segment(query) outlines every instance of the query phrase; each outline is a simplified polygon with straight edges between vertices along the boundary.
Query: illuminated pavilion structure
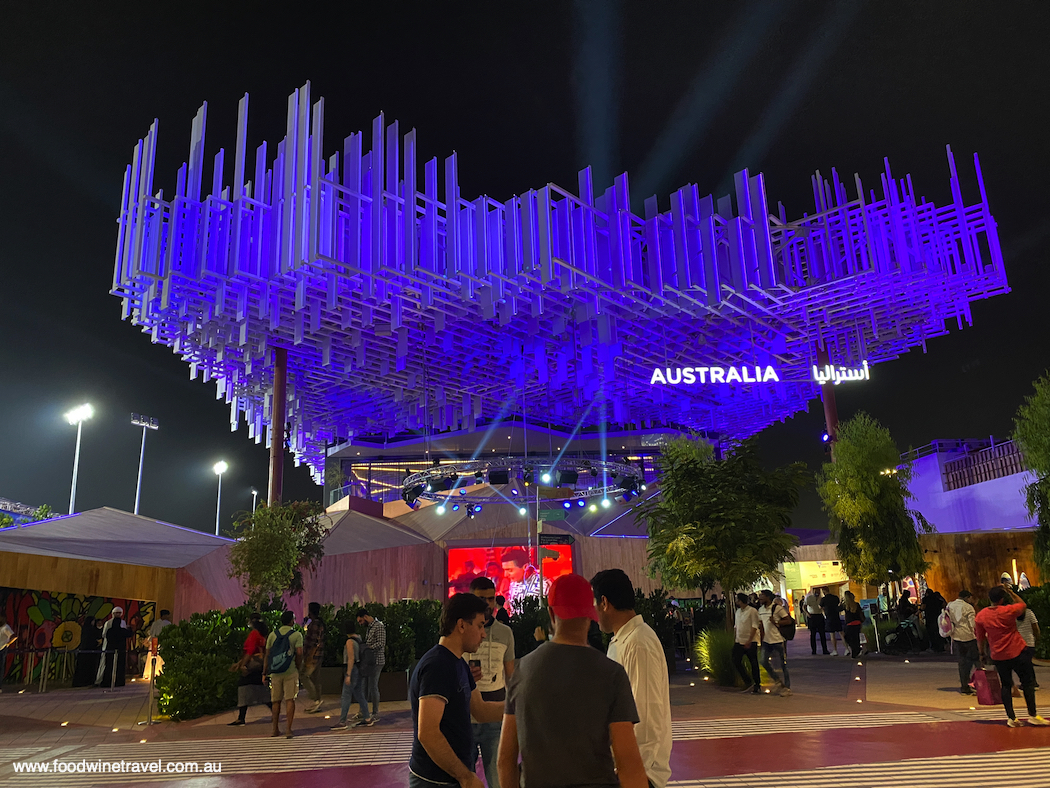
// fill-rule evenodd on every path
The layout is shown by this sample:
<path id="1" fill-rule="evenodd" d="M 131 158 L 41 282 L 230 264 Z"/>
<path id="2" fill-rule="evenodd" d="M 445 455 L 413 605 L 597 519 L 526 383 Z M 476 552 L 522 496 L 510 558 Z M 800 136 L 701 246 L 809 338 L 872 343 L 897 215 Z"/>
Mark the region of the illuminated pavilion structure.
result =
<path id="1" fill-rule="evenodd" d="M 976 154 L 973 159 L 977 199 L 965 200 L 954 157 L 947 151 L 952 201 L 939 206 L 922 197 L 910 178 L 896 179 L 886 161 L 877 189 L 867 190 L 859 177 L 813 176 L 814 209 L 800 215 L 770 204 L 762 174 L 736 173 L 734 193 L 714 198 L 689 183 L 662 200 L 647 195 L 643 216 L 634 214 L 627 174 L 597 194 L 588 168 L 571 190 L 549 183 L 505 199 L 460 194 L 457 155 L 417 162 L 417 135 L 378 115 L 370 131 L 325 138 L 324 99 L 311 100 L 309 82 L 288 98 L 286 136 L 276 145 L 247 150 L 248 95 L 240 101 L 231 179 L 222 149 L 205 165 L 206 103 L 193 121 L 187 162 L 177 172 L 173 192 L 155 188 L 157 122 L 136 146 L 124 180 L 112 293 L 122 300 L 124 317 L 187 362 L 191 377 L 216 382 L 217 396 L 230 405 L 232 429 L 244 421 L 255 440 L 273 445 L 272 424 L 287 423 L 289 448 L 321 479 L 328 445 L 360 436 L 391 437 L 479 429 L 508 418 L 624 433 L 673 426 L 744 438 L 803 409 L 820 393 L 816 373 L 868 369 L 971 320 L 970 303 L 1008 290 L 1002 255 Z M 717 380 L 698 371 L 722 369 Z"/>

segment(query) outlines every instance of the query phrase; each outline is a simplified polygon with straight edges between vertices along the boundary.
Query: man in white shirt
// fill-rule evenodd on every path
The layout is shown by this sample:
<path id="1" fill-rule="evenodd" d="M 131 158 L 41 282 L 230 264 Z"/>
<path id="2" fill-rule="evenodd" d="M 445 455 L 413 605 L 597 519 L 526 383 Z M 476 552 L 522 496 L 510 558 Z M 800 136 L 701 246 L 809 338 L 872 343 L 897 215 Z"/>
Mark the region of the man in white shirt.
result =
<path id="1" fill-rule="evenodd" d="M 775 603 L 772 591 L 765 589 L 759 593 L 760 604 L 758 614 L 762 624 L 762 665 L 775 682 L 774 692 L 778 690 L 781 696 L 791 696 L 790 681 L 786 656 L 786 642 L 779 629 L 778 623 L 789 617 L 784 607 Z M 783 672 L 783 681 L 772 666 L 771 658 L 774 653 L 779 655 Z"/>
<path id="2" fill-rule="evenodd" d="M 745 684 L 744 692 L 750 692 L 755 695 L 760 694 L 761 688 L 757 654 L 760 641 L 761 624 L 757 611 L 750 606 L 748 595 L 738 592 L 735 597 L 736 612 L 735 617 L 735 640 L 732 652 L 732 660 L 735 667 L 744 680 Z M 750 677 L 743 665 L 743 656 L 747 656 L 750 663 Z"/>
<path id="3" fill-rule="evenodd" d="M 6 659 L 8 647 L 15 642 L 16 636 L 13 630 L 8 624 L 6 617 L 3 613 L 0 613 L 0 685 L 2 685 L 6 672 Z M 0 687 L 1 692 L 3 687 Z"/>
<path id="4" fill-rule="evenodd" d="M 157 638 L 163 629 L 171 625 L 170 616 L 170 611 L 161 609 L 159 619 L 152 624 L 149 631 L 149 638 Z"/>
<path id="5" fill-rule="evenodd" d="M 657 635 L 635 611 L 635 590 L 629 578 L 620 568 L 600 571 L 591 580 L 598 613 L 598 622 L 602 631 L 613 635 L 607 654 L 624 668 L 629 678 L 639 718 L 634 731 L 649 783 L 654 788 L 665 788 L 672 774 L 669 763 L 672 744 L 671 718 L 669 696 L 668 667 L 663 647 Z"/>
<path id="6" fill-rule="evenodd" d="M 947 608 L 952 624 L 951 638 L 954 642 L 953 647 L 958 656 L 958 664 L 960 684 L 960 693 L 964 695 L 976 695 L 975 691 L 970 685 L 970 678 L 973 671 L 981 662 L 975 632 L 975 610 L 970 601 L 972 593 L 965 589 L 959 592 L 957 599 L 948 604 Z"/>

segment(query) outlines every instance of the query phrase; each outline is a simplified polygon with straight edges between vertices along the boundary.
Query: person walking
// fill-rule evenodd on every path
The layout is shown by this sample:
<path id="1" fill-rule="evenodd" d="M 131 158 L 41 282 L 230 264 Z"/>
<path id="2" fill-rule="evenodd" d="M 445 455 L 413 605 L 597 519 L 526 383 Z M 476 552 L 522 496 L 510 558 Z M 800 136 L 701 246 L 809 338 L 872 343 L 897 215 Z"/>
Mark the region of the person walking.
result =
<path id="1" fill-rule="evenodd" d="M 856 659 L 861 655 L 862 649 L 860 639 L 862 628 L 865 618 L 863 610 L 852 592 L 846 590 L 844 594 L 843 615 L 844 622 L 843 633 L 843 640 L 851 658 Z"/>
<path id="2" fill-rule="evenodd" d="M 824 626 L 826 634 L 830 635 L 832 652 L 825 651 L 825 654 L 832 654 L 838 657 L 838 643 L 842 627 L 840 612 L 841 605 L 839 597 L 831 592 L 829 588 L 825 590 L 824 596 L 820 599 L 820 604 L 825 620 Z M 843 645 L 845 652 L 845 643 Z"/>
<path id="3" fill-rule="evenodd" d="M 623 667 L 588 645 L 587 637 L 591 622 L 598 619 L 592 588 L 586 579 L 574 573 L 555 578 L 548 595 L 548 606 L 554 637 L 520 660 L 509 682 L 499 753 L 499 774 L 501 786 L 620 786 L 624 788 L 647 788 L 647 778 L 633 727 L 640 721 L 628 676 Z"/>
<path id="4" fill-rule="evenodd" d="M 470 582 L 470 592 L 477 597 L 484 599 L 487 605 L 485 623 L 486 634 L 470 662 L 474 679 L 484 701 L 504 703 L 506 699 L 506 682 L 513 673 L 515 666 L 515 651 L 514 634 L 510 627 L 496 620 L 494 616 L 496 605 L 495 585 L 489 577 L 479 576 Z M 497 760 L 499 742 L 502 725 L 502 714 L 495 722 L 473 722 L 473 735 L 482 759 L 488 788 L 500 788 Z"/>
<path id="5" fill-rule="evenodd" d="M 2 684 L 6 676 L 7 654 L 8 648 L 15 643 L 17 638 L 14 631 L 8 624 L 6 615 L 0 611 L 0 692 L 2 692 Z"/>
<path id="6" fill-rule="evenodd" d="M 346 730 L 348 726 L 348 715 L 351 704 L 356 700 L 359 705 L 359 712 L 356 716 L 355 727 L 371 726 L 376 723 L 368 714 L 367 698 L 363 688 L 360 670 L 360 662 L 363 643 L 356 631 L 356 625 L 351 621 L 347 621 L 344 627 L 346 636 L 345 657 L 347 668 L 342 690 L 340 716 L 337 724 L 331 727 L 331 730 Z"/>
<path id="7" fill-rule="evenodd" d="M 760 603 L 758 614 L 762 627 L 762 665 L 775 682 L 774 691 L 779 691 L 780 696 L 791 696 L 791 692 L 786 653 L 786 642 L 779 628 L 779 623 L 791 617 L 782 605 L 776 603 L 772 591 L 765 589 L 759 593 Z M 771 658 L 775 653 L 779 656 L 783 672 L 783 681 L 772 665 Z"/>
<path id="8" fill-rule="evenodd" d="M 231 667 L 231 672 L 241 673 L 238 683 L 238 718 L 227 725 L 234 726 L 246 725 L 246 714 L 249 706 L 258 705 L 265 705 L 272 711 L 271 693 L 263 681 L 263 663 L 266 647 L 268 628 L 258 615 L 253 613 L 249 621 L 250 629 L 242 648 L 242 658 Z"/>
<path id="9" fill-rule="evenodd" d="M 591 580 L 601 631 L 612 635 L 606 656 L 624 667 L 629 679 L 639 718 L 635 734 L 649 784 L 655 788 L 665 788 L 671 776 L 670 759 L 672 743 L 672 735 L 667 662 L 663 647 L 657 635 L 636 611 L 634 586 L 622 569 L 609 569 L 597 573 Z"/>
<path id="10" fill-rule="evenodd" d="M 813 587 L 810 592 L 805 598 L 803 603 L 806 615 L 806 625 L 810 633 L 811 649 L 813 654 L 817 655 L 816 644 L 816 638 L 819 633 L 821 643 L 822 653 L 828 656 L 828 652 L 825 630 L 825 620 L 820 602 L 820 594 L 817 588 Z"/>
<path id="11" fill-rule="evenodd" d="M 980 659 L 975 632 L 975 610 L 970 602 L 972 595 L 968 589 L 962 589 L 955 600 L 948 604 L 947 609 L 952 625 L 951 639 L 953 643 L 953 649 L 957 655 L 960 685 L 960 693 L 964 695 L 976 695 L 975 691 L 970 684 L 973 671 L 980 663 Z"/>
<path id="12" fill-rule="evenodd" d="M 757 611 L 750 606 L 748 595 L 738 592 L 734 598 L 736 607 L 735 618 L 735 640 L 732 651 L 732 661 L 735 668 L 744 680 L 745 686 L 743 691 L 760 695 L 761 685 L 758 663 L 758 646 L 761 641 L 761 621 Z M 746 656 L 750 664 L 750 676 L 744 667 L 743 659 Z"/>
<path id="13" fill-rule="evenodd" d="M 306 713 L 316 713 L 321 710 L 322 702 L 319 670 L 322 663 L 325 637 L 325 626 L 320 617 L 320 604 L 316 602 L 311 602 L 308 607 L 308 616 L 305 623 L 305 636 L 303 650 L 303 668 L 301 676 L 301 680 L 311 704 L 306 708 Z"/>
<path id="14" fill-rule="evenodd" d="M 420 659 L 410 680 L 409 689 L 414 734 L 409 767 L 409 788 L 432 788 L 436 785 L 466 788 L 484 788 L 475 772 L 477 753 L 470 716 L 483 722 L 494 722 L 500 719 L 504 703 L 484 701 L 463 656 L 476 652 L 486 636 L 485 622 L 489 606 L 486 601 L 472 594 L 460 593 L 452 596 L 444 605 L 440 623 L 440 641 Z"/>
<path id="15" fill-rule="evenodd" d="M 268 635 L 263 663 L 263 680 L 270 679 L 271 685 L 272 720 L 272 737 L 281 736 L 279 722 L 282 700 L 286 706 L 287 732 L 285 736 L 289 739 L 293 737 L 292 729 L 295 715 L 295 699 L 299 689 L 299 670 L 303 663 L 303 634 L 293 627 L 295 616 L 293 611 L 286 611 L 282 614 L 280 626 Z"/>
<path id="16" fill-rule="evenodd" d="M 386 631 L 384 623 L 370 614 L 362 607 L 357 610 L 356 619 L 359 628 L 365 628 L 364 645 L 361 660 L 361 676 L 366 695 L 372 706 L 371 720 L 379 721 L 379 705 L 380 701 L 379 678 L 386 661 Z"/>
<path id="17" fill-rule="evenodd" d="M 1023 615 L 1027 607 L 1023 600 L 1005 585 L 992 587 L 989 592 L 990 607 L 982 609 L 975 617 L 975 634 L 982 657 L 991 659 L 999 675 L 1002 690 L 1001 697 L 1008 718 L 1007 723 L 1009 727 L 1021 727 L 1024 723 L 1016 719 L 1012 697 L 1013 673 L 1017 674 L 1021 684 L 1029 715 L 1028 721 L 1030 725 L 1043 726 L 1050 725 L 1049 721 L 1038 715 L 1035 698 L 1035 676 L 1033 664 L 1025 642 L 1017 628 L 1017 618 Z"/>

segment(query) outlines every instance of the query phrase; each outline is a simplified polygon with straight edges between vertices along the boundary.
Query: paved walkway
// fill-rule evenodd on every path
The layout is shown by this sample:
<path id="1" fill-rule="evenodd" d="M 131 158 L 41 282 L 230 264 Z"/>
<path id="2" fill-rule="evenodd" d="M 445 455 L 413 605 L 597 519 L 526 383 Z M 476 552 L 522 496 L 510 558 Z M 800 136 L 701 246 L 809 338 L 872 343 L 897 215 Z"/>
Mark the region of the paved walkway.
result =
<path id="1" fill-rule="evenodd" d="M 855 787 L 911 784 L 996 785 L 1000 782 L 968 782 L 974 769 L 1005 775 L 1002 785 L 1039 784 L 1025 779 L 1030 762 L 1046 765 L 1050 754 L 1050 729 L 1007 729 L 1002 707 L 982 707 L 956 691 L 957 669 L 950 657 L 861 658 L 810 656 L 806 642 L 794 642 L 790 664 L 794 696 L 748 695 L 711 685 L 691 668 L 672 676 L 673 780 L 681 786 L 850 785 Z M 408 703 L 384 703 L 382 721 L 376 727 L 331 733 L 338 711 L 338 698 L 328 696 L 322 714 L 297 714 L 294 740 L 269 738 L 269 713 L 263 706 L 249 710 L 248 726 L 228 727 L 233 711 L 185 723 L 135 724 L 146 718 L 148 684 L 134 683 L 109 694 L 94 689 L 58 690 L 41 695 L 9 693 L 0 694 L 0 784 L 15 786 L 191 786 L 215 788 L 363 785 L 385 788 L 405 785 L 412 734 Z M 193 762 L 202 772 L 190 779 L 166 773 L 78 774 L 15 773 L 14 762 L 55 763 L 89 763 L 121 761 L 159 765 Z M 1050 682 L 1050 668 L 1037 669 L 1043 684 Z M 220 774 L 204 772 L 210 763 Z"/>

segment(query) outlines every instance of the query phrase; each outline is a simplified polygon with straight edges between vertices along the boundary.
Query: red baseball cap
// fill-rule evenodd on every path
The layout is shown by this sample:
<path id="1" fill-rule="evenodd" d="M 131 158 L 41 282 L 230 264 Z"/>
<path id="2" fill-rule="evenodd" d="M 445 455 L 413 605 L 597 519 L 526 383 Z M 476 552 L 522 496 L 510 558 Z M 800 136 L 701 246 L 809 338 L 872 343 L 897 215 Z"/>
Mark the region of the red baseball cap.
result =
<path id="1" fill-rule="evenodd" d="M 589 618 L 597 622 L 598 618 L 592 587 L 584 577 L 576 574 L 568 574 L 556 578 L 551 585 L 548 594 L 548 605 L 558 619 Z"/>

